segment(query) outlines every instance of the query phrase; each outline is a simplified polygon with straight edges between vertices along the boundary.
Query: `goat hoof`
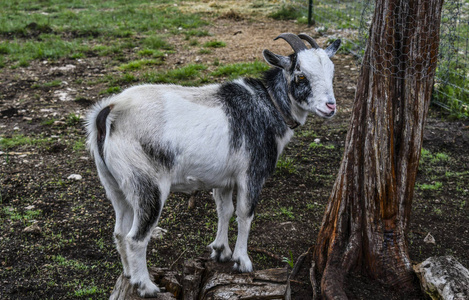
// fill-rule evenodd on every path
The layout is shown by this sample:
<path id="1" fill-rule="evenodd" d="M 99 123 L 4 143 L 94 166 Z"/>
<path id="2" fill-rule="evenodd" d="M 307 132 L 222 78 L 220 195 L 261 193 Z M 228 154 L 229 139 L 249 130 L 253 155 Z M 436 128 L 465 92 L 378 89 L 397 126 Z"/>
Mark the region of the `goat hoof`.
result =
<path id="1" fill-rule="evenodd" d="M 143 298 L 147 298 L 156 297 L 160 290 L 154 283 L 150 282 L 145 284 L 142 283 L 138 285 L 137 291 L 139 296 Z"/>
<path id="2" fill-rule="evenodd" d="M 219 246 L 210 245 L 210 246 L 212 249 L 211 257 L 214 261 L 219 262 L 226 262 L 231 261 L 232 256 L 232 252 L 230 248 L 223 245 Z"/>
<path id="3" fill-rule="evenodd" d="M 233 267 L 234 270 L 243 273 L 248 273 L 253 271 L 253 267 L 251 261 L 248 259 L 237 259 L 236 262 Z"/>

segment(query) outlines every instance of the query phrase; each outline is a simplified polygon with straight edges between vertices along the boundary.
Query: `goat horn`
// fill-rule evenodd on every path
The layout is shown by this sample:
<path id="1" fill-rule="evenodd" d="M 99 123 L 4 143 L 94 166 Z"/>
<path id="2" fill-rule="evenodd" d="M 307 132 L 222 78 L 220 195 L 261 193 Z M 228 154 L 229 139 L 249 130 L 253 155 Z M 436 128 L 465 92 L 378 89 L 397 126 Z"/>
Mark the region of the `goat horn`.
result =
<path id="1" fill-rule="evenodd" d="M 314 39 L 306 34 L 302 33 L 301 33 L 297 36 L 300 38 L 307 41 L 312 47 L 312 49 L 316 49 L 320 48 L 319 46 Z"/>
<path id="2" fill-rule="evenodd" d="M 301 39 L 298 36 L 291 33 L 283 33 L 274 39 L 275 40 L 281 38 L 288 42 L 295 52 L 296 53 L 297 53 L 303 50 L 307 50 L 306 46 L 305 45 Z"/>

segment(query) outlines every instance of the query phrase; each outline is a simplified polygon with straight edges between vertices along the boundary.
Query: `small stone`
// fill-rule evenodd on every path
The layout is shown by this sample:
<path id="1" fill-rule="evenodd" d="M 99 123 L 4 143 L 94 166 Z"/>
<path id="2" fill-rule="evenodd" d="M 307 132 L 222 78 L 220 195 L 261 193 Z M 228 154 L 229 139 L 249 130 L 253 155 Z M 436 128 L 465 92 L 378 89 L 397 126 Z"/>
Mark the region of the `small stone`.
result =
<path id="1" fill-rule="evenodd" d="M 424 238 L 424 242 L 428 244 L 436 244 L 435 238 L 429 233 L 428 233 L 426 237 Z"/>
<path id="2" fill-rule="evenodd" d="M 321 139 L 317 138 L 315 140 L 314 138 L 314 143 L 319 144 L 320 144 L 320 140 Z"/>
<path id="3" fill-rule="evenodd" d="M 82 180 L 82 176 L 78 174 L 73 174 L 67 177 L 68 180 L 75 180 L 77 181 Z"/>
<path id="4" fill-rule="evenodd" d="M 157 227 L 152 231 L 151 236 L 151 238 L 156 239 L 162 239 L 165 233 L 167 233 L 167 230 L 164 229 L 159 227 Z"/>
<path id="5" fill-rule="evenodd" d="M 26 206 L 25 209 L 27 210 L 31 210 L 35 208 L 35 206 L 33 205 L 28 205 L 30 206 Z"/>
<path id="6" fill-rule="evenodd" d="M 25 233 L 41 233 L 41 229 L 37 223 L 35 223 L 30 226 L 26 227 L 23 231 Z"/>

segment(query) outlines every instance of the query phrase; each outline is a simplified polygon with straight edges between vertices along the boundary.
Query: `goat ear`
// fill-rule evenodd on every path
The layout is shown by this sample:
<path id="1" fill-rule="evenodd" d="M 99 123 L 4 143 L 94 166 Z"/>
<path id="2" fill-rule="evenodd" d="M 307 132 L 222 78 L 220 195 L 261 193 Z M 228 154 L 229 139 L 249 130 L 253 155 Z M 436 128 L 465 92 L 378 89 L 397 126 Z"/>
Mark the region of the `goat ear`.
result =
<path id="1" fill-rule="evenodd" d="M 338 39 L 335 41 L 329 46 L 325 49 L 326 54 L 330 57 L 331 57 L 337 52 L 340 47 L 341 43 L 341 41 L 342 40 Z"/>
<path id="2" fill-rule="evenodd" d="M 284 69 L 288 69 L 290 67 L 291 63 L 290 59 L 291 58 L 280 55 L 278 55 L 266 49 L 263 52 L 264 59 L 271 65 L 280 68 Z"/>

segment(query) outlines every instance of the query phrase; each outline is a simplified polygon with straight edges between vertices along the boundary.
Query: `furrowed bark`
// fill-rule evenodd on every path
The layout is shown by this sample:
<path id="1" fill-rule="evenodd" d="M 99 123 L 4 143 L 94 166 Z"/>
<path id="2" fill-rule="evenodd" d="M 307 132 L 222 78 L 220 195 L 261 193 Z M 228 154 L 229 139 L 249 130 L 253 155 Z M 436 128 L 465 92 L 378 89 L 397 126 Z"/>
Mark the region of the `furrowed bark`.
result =
<path id="1" fill-rule="evenodd" d="M 414 276 L 408 253 L 406 235 L 408 230 L 413 193 L 422 143 L 424 125 L 430 101 L 437 58 L 442 0 L 377 0 L 367 48 L 360 76 L 342 163 L 326 209 L 321 230 L 317 239 L 314 255 L 318 270 L 322 274 L 321 291 L 326 299 L 347 299 L 343 290 L 344 278 L 351 270 L 363 273 L 387 285 L 397 287 L 401 290 L 412 290 Z"/>

